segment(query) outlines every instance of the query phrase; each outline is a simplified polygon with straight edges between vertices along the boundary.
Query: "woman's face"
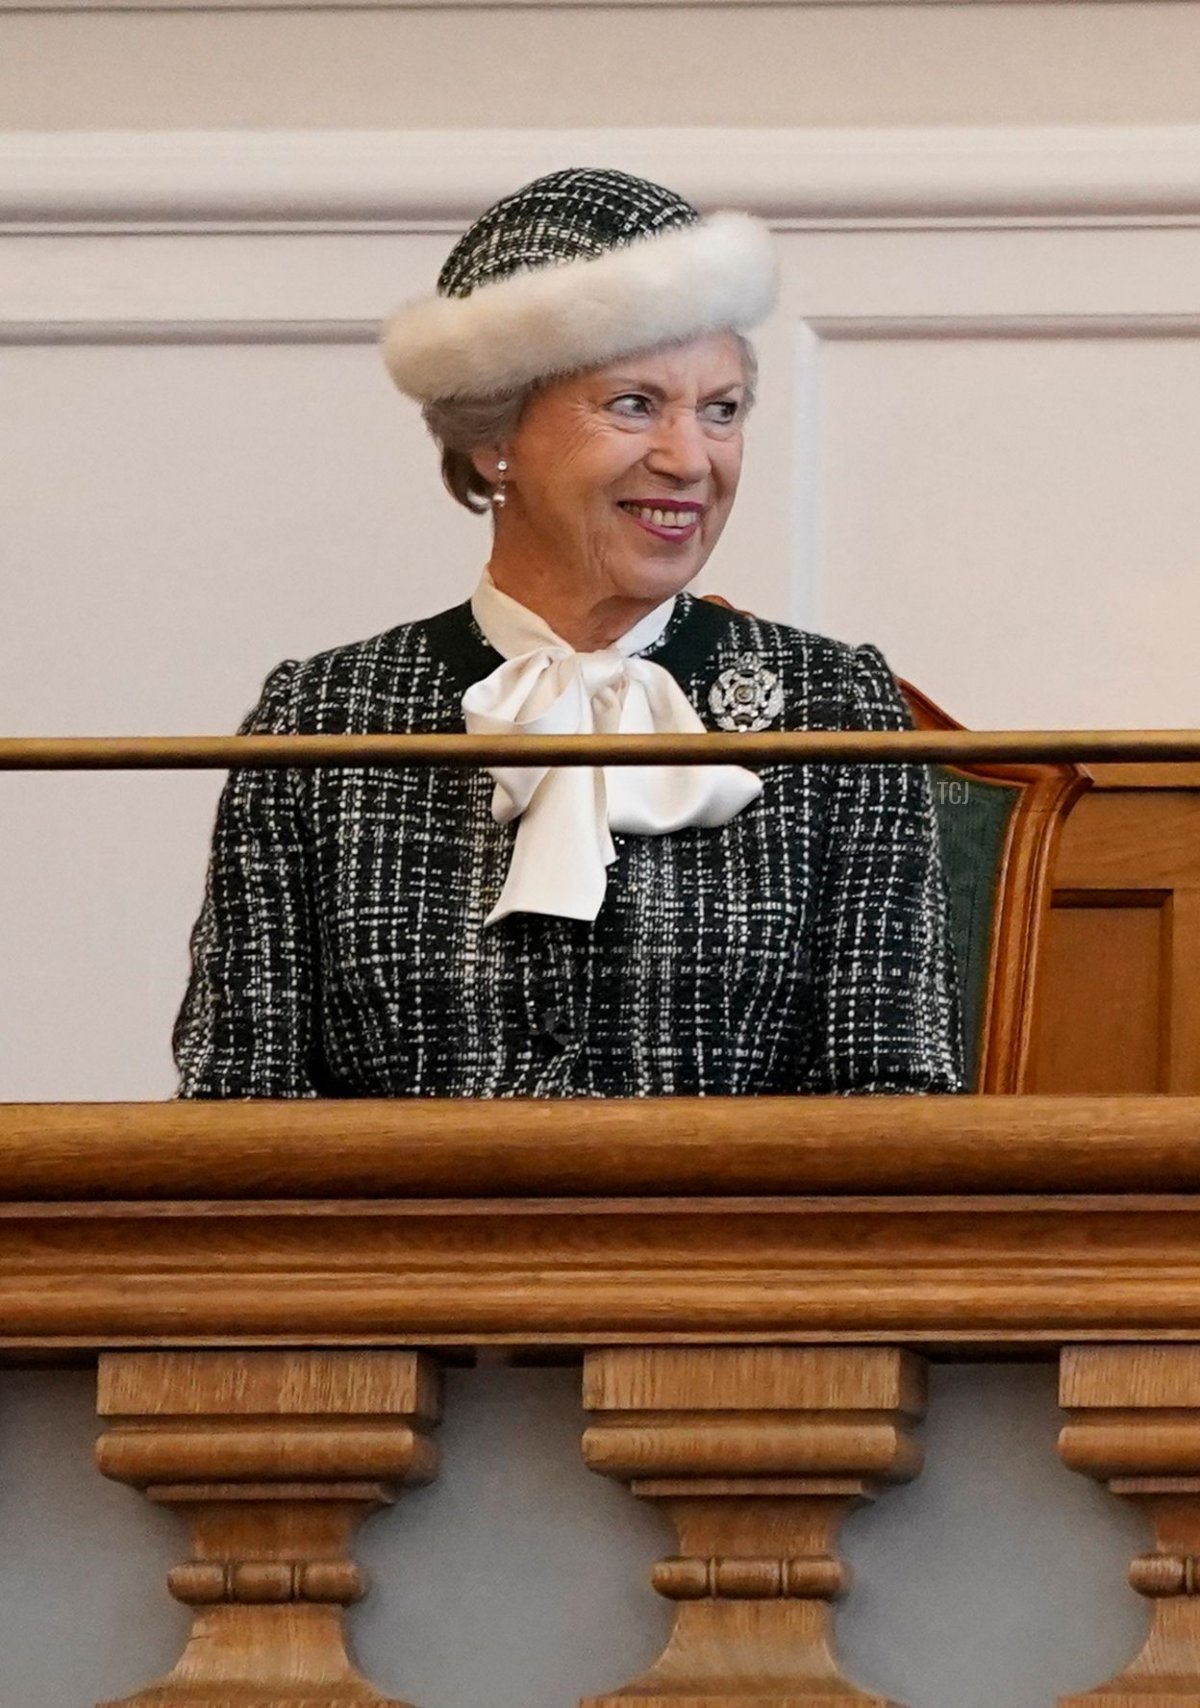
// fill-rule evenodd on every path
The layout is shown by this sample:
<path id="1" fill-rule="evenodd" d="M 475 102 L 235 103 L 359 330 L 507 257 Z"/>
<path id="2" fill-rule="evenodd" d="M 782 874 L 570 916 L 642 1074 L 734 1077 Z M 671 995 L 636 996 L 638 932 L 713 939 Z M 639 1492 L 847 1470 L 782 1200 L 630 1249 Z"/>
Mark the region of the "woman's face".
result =
<path id="1" fill-rule="evenodd" d="M 508 461 L 506 506 L 497 521 L 497 550 L 527 564 L 534 580 L 538 570 L 572 578 L 572 592 L 585 598 L 659 602 L 686 586 L 699 572 L 719 538 L 736 494 L 742 458 L 745 379 L 739 344 L 731 334 L 719 334 L 618 362 L 549 384 L 532 397 L 503 453 Z M 494 479 L 495 461 L 480 460 L 484 473 Z"/>

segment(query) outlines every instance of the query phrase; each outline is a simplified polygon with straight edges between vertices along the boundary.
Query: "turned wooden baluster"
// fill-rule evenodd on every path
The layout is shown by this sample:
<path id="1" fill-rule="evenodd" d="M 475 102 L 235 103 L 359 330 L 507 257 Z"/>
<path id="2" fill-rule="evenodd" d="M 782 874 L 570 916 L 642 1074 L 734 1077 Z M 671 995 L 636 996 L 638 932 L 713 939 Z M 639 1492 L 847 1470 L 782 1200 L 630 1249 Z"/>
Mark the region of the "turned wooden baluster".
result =
<path id="1" fill-rule="evenodd" d="M 591 1469 L 628 1481 L 634 1494 L 655 1500 L 675 1522 L 681 1553 L 655 1567 L 653 1584 L 678 1607 L 669 1645 L 648 1673 L 622 1688 L 588 1702 L 584 1708 L 614 1708 L 631 1701 L 671 1708 L 894 1708 L 844 1678 L 831 1651 L 832 1600 L 848 1586 L 848 1569 L 833 1551 L 839 1526 L 850 1507 L 875 1495 L 883 1482 L 907 1480 L 920 1468 L 920 1450 L 906 1430 L 924 1409 L 924 1366 L 911 1355 L 888 1349 L 759 1347 L 751 1348 L 629 1349 L 591 1353 L 585 1360 L 585 1404 L 596 1420 L 584 1435 L 584 1455 Z"/>
<path id="2" fill-rule="evenodd" d="M 1155 1539 L 1154 1551 L 1133 1559 L 1129 1574 L 1132 1587 L 1151 1601 L 1152 1626 L 1144 1649 L 1118 1677 L 1089 1691 L 1059 1699 L 1061 1708 L 1200 1708 L 1200 1346 L 1130 1347 L 1097 1346 L 1064 1349 L 1060 1375 L 1060 1402 L 1071 1415 L 1060 1436 L 1060 1451 L 1067 1466 L 1103 1481 L 1113 1493 L 1131 1498 L 1149 1515 Z"/>
<path id="3" fill-rule="evenodd" d="M 431 1480 L 437 1452 L 426 1431 L 439 1416 L 439 1372 L 424 1356 L 403 1351 L 111 1353 L 99 1361 L 99 1412 L 109 1423 L 96 1448 L 101 1471 L 175 1510 L 192 1525 L 192 1559 L 169 1574 L 170 1593 L 194 1609 L 194 1631 L 172 1674 L 125 1700 L 124 1708 L 406 1708 L 383 1695 L 352 1667 L 344 1647 L 343 1608 L 363 1595 L 362 1576 L 345 1551 L 352 1532 L 365 1515 L 392 1501 L 396 1485 Z"/>

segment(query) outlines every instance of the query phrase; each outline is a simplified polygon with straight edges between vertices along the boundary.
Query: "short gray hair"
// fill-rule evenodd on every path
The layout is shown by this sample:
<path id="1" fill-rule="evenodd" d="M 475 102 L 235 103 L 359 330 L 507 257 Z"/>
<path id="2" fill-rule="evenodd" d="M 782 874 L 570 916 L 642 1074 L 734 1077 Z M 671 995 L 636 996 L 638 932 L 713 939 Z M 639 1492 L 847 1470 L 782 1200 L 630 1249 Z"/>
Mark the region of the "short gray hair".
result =
<path id="1" fill-rule="evenodd" d="M 538 383 L 495 397 L 428 401 L 422 407 L 423 419 L 440 452 L 443 483 L 457 502 L 478 515 L 489 511 L 494 487 L 475 467 L 471 454 L 486 446 L 498 447 L 506 443 L 515 432 L 526 405 L 539 389 Z M 743 334 L 735 334 L 742 360 L 746 386 L 745 407 L 748 411 L 755 401 L 759 365 L 754 347 Z"/>

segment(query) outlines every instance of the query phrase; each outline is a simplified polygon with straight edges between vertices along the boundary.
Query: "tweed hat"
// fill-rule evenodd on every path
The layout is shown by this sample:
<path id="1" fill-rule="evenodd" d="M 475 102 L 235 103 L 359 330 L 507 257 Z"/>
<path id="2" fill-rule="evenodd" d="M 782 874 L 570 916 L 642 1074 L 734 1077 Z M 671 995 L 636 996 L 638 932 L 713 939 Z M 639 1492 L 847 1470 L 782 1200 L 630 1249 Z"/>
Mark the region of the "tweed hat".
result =
<path id="1" fill-rule="evenodd" d="M 769 230 L 744 212 L 719 212 L 705 218 L 685 199 L 657 184 L 613 170 L 572 168 L 541 177 L 487 209 L 455 245 L 438 278 L 436 294 L 404 305 L 388 322 L 383 341 L 384 358 L 398 389 L 421 402 L 497 396 L 542 379 L 604 364 L 621 356 L 721 331 L 747 331 L 770 314 L 777 293 L 777 268 Z"/>

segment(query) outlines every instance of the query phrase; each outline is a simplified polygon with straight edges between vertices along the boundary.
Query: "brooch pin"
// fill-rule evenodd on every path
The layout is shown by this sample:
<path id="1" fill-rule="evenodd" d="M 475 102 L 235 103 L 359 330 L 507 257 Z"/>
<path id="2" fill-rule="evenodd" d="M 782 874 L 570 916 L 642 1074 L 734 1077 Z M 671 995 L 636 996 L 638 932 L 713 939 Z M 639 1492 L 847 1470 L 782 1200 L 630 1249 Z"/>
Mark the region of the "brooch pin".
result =
<path id="1" fill-rule="evenodd" d="M 742 654 L 734 664 L 719 675 L 709 692 L 708 705 L 720 729 L 734 731 L 756 731 L 764 729 L 778 718 L 784 707 L 784 693 L 778 676 L 752 654 Z"/>

